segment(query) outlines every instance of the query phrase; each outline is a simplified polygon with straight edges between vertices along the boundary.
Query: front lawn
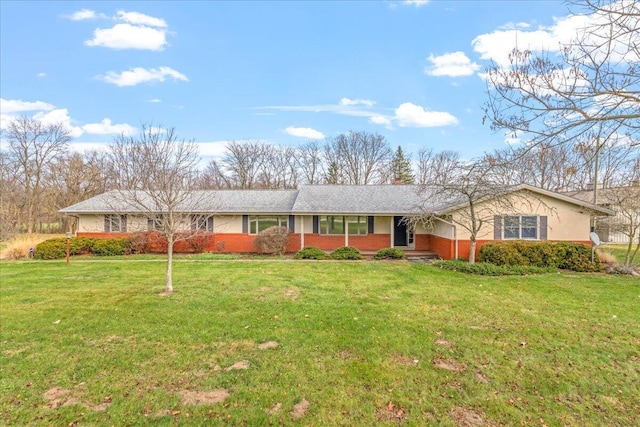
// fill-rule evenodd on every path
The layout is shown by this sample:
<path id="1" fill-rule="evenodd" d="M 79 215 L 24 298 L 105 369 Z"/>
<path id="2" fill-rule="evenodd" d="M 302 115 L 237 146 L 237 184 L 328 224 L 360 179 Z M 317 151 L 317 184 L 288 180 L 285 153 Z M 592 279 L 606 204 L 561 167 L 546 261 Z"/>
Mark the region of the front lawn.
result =
<path id="1" fill-rule="evenodd" d="M 637 425 L 640 406 L 640 279 L 598 274 L 557 273 L 532 276 L 486 277 L 469 275 L 406 262 L 340 262 L 178 259 L 174 266 L 174 295 L 162 297 L 164 262 L 131 258 L 124 260 L 81 260 L 45 262 L 4 262 L 0 264 L 0 424 L 13 425 L 296 425 L 553 425 Z"/>

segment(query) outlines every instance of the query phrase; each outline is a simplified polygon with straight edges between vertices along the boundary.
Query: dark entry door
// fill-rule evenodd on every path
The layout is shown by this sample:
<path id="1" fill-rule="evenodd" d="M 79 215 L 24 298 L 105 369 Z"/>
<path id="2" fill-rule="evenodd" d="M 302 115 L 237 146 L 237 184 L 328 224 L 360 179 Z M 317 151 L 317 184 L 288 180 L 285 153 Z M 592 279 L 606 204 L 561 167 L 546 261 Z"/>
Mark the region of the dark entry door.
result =
<path id="1" fill-rule="evenodd" d="M 407 246 L 407 224 L 403 220 L 404 217 L 400 216 L 394 216 L 394 246 Z"/>

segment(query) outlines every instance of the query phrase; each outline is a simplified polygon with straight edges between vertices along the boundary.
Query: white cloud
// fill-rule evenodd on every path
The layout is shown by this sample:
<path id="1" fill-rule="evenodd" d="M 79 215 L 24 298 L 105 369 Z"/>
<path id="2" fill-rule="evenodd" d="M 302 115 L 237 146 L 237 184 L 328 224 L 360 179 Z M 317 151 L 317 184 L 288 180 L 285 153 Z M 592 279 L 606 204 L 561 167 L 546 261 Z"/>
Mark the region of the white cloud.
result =
<path id="1" fill-rule="evenodd" d="M 166 23 L 163 19 L 154 17 L 137 12 L 133 12 L 117 11 L 117 18 L 122 21 L 126 22 L 130 24 L 164 28 L 168 27 Z"/>
<path id="2" fill-rule="evenodd" d="M 610 32 L 619 32 L 619 28 L 612 29 L 608 18 L 604 12 L 598 12 L 588 15 L 571 15 L 555 19 L 554 25 L 548 27 L 540 26 L 529 31 L 530 25 L 525 23 L 509 23 L 490 33 L 482 34 L 473 39 L 472 44 L 474 50 L 480 54 L 482 59 L 492 60 L 502 67 L 510 66 L 509 55 L 514 48 L 536 52 L 558 52 L 562 47 L 577 39 L 584 39 L 580 42 L 585 45 L 600 46 L 603 40 L 608 39 Z M 627 46 L 640 44 L 640 33 L 636 31 L 630 31 L 618 34 L 619 39 L 606 51 L 607 46 L 603 46 L 601 50 L 595 50 L 596 60 L 606 59 L 611 62 L 621 61 L 625 63 L 632 63 L 640 60 L 638 53 L 629 50 Z M 612 10 L 633 4 L 629 1 L 623 2 L 615 1 L 608 5 Z M 629 28 L 640 28 L 640 16 L 633 21 L 629 22 Z"/>
<path id="3" fill-rule="evenodd" d="M 419 7 L 426 5 L 431 0 L 405 0 L 402 2 L 406 5 L 412 6 Z"/>
<path id="4" fill-rule="evenodd" d="M 10 114 L 28 111 L 49 111 L 55 109 L 54 105 L 41 101 L 37 101 L 33 102 L 18 100 L 9 100 L 0 98 L 0 112 L 3 114 Z"/>
<path id="5" fill-rule="evenodd" d="M 105 29 L 98 28 L 94 31 L 94 35 L 93 39 L 85 41 L 85 45 L 90 46 L 100 46 L 115 49 L 133 49 L 159 51 L 163 49 L 167 43 L 166 38 L 166 31 L 162 29 L 153 28 L 146 26 L 132 25 L 128 23 L 120 23 L 111 28 Z"/>
<path id="6" fill-rule="evenodd" d="M 210 142 L 196 142 L 200 156 L 206 157 L 210 157 L 221 158 L 226 152 L 226 145 L 229 141 L 212 141 Z"/>
<path id="7" fill-rule="evenodd" d="M 36 76 L 39 77 L 45 77 L 48 75 L 44 72 L 39 72 L 41 73 L 37 73 Z"/>
<path id="8" fill-rule="evenodd" d="M 369 118 L 369 122 L 374 124 L 386 126 L 385 127 L 390 130 L 393 130 L 394 128 L 392 124 L 392 118 L 387 117 L 382 115 L 375 115 Z"/>
<path id="9" fill-rule="evenodd" d="M 189 81 L 185 75 L 169 67 L 162 66 L 157 68 L 146 69 L 141 67 L 137 67 L 130 70 L 119 73 L 111 71 L 107 72 L 105 76 L 96 76 L 96 78 L 103 80 L 108 83 L 111 83 L 121 87 L 124 86 L 134 86 L 143 83 L 164 82 L 167 77 L 171 77 L 175 80 L 179 80 L 187 82 Z"/>
<path id="10" fill-rule="evenodd" d="M 78 142 L 72 141 L 69 145 L 70 149 L 77 152 L 83 153 L 87 151 L 92 151 L 107 152 L 109 149 L 109 143 L 107 142 L 102 143 L 98 142 Z"/>
<path id="11" fill-rule="evenodd" d="M 296 127 L 290 126 L 285 129 L 286 133 L 293 136 L 311 139 L 321 139 L 325 137 L 324 134 L 312 128 L 302 127 Z"/>
<path id="12" fill-rule="evenodd" d="M 421 106 L 408 102 L 400 105 L 395 111 L 395 115 L 394 119 L 400 127 L 433 127 L 454 125 L 458 124 L 458 120 L 454 116 L 447 112 L 427 111 Z"/>
<path id="13" fill-rule="evenodd" d="M 459 51 L 456 52 L 448 53 L 438 56 L 434 56 L 432 53 L 427 59 L 432 65 L 424 69 L 425 74 L 435 76 L 448 76 L 452 77 L 467 76 L 474 74 L 481 67 L 476 63 L 471 61 L 463 52 Z"/>
<path id="14" fill-rule="evenodd" d="M 68 113 L 68 109 L 57 109 L 47 112 L 41 112 L 37 113 L 32 117 L 37 120 L 46 125 L 61 123 L 70 133 L 71 137 L 77 137 L 81 136 L 85 132 L 79 127 L 71 125 L 71 119 Z"/>
<path id="15" fill-rule="evenodd" d="M 112 120 L 105 118 L 99 123 L 90 123 L 81 127 L 86 133 L 93 134 L 98 134 L 102 135 L 109 134 L 118 134 L 131 135 L 136 132 L 136 128 L 133 127 L 126 123 L 118 124 L 112 124 Z"/>
<path id="16" fill-rule="evenodd" d="M 361 105 L 365 106 L 370 107 L 374 106 L 375 102 L 371 100 L 363 99 L 356 99 L 342 98 L 340 101 L 340 105 L 345 106 L 354 106 Z"/>
<path id="17" fill-rule="evenodd" d="M 82 9 L 80 10 L 75 12 L 70 15 L 62 15 L 66 18 L 75 21 L 87 20 L 91 20 L 95 19 L 99 16 L 95 11 L 88 9 Z"/>
<path id="18" fill-rule="evenodd" d="M 153 98 L 148 100 L 145 102 L 154 103 L 160 103 L 162 102 L 161 99 L 155 98 Z"/>
<path id="19" fill-rule="evenodd" d="M 259 107 L 255 109 L 282 111 L 290 111 L 319 113 L 324 112 L 357 117 L 366 117 L 370 123 L 384 126 L 391 130 L 397 125 L 401 127 L 430 127 L 456 125 L 458 121 L 454 116 L 447 112 L 427 111 L 422 107 L 408 102 L 402 104 L 396 108 L 393 116 L 369 109 L 357 108 L 351 105 L 345 105 L 342 100 L 341 103 L 336 105 L 332 104 L 310 105 L 304 106 L 275 106 Z M 286 128 L 289 129 L 300 129 L 298 128 Z"/>

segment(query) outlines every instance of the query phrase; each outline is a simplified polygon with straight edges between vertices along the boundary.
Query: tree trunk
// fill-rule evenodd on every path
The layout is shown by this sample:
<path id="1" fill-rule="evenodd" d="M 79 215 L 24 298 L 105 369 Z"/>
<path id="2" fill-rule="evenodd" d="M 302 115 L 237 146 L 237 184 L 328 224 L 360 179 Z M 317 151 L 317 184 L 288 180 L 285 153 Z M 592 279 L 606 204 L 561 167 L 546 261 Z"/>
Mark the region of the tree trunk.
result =
<path id="1" fill-rule="evenodd" d="M 469 258 L 469 262 L 470 264 L 474 264 L 475 262 L 476 242 L 475 238 L 472 238 L 470 241 Z"/>
<path id="2" fill-rule="evenodd" d="M 172 278 L 172 270 L 173 248 L 174 242 L 173 235 L 169 235 L 167 239 L 168 243 L 167 250 L 167 263 L 166 276 L 166 280 L 165 293 L 173 293 Z"/>

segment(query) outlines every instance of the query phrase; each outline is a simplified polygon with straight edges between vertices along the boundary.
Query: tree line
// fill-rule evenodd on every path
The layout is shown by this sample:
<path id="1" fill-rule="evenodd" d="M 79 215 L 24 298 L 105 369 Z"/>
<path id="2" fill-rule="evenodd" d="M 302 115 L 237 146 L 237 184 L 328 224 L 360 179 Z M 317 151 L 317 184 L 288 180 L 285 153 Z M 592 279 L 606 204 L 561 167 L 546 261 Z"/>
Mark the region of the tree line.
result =
<path id="1" fill-rule="evenodd" d="M 407 153 L 399 146 L 395 148 L 381 135 L 362 131 L 353 131 L 320 141 L 312 140 L 298 146 L 286 146 L 257 141 L 228 141 L 223 156 L 212 160 L 202 168 L 193 168 L 193 189 L 285 189 L 307 184 L 363 185 L 380 184 L 414 184 L 423 185 L 444 184 L 463 169 L 473 165 L 476 169 L 482 166 L 483 176 L 494 184 L 507 185 L 525 183 L 553 191 L 579 190 L 597 180 L 604 187 L 623 186 L 638 178 L 640 156 L 638 147 L 615 140 L 604 143 L 595 140 L 557 145 L 541 143 L 535 146 L 508 147 L 488 153 L 477 159 L 466 159 L 463 153 L 422 148 L 416 153 Z M 11 122 L 5 132 L 6 150 L 0 152 L 1 173 L 0 177 L 1 217 L 3 236 L 18 232 L 59 232 L 67 229 L 65 219 L 58 214 L 59 209 L 122 186 L 124 182 L 135 188 L 136 176 L 129 176 L 124 181 L 123 174 L 152 176 L 154 171 L 143 169 L 158 167 L 117 148 L 135 145 L 136 137 L 122 135 L 115 138 L 107 153 L 93 150 L 81 153 L 70 150 L 70 135 L 62 124 L 45 124 L 28 117 L 19 117 Z M 163 137 L 173 142 L 177 137 L 173 128 Z M 149 136 L 149 124 L 141 134 Z M 136 168 L 126 168 L 127 164 Z"/>

